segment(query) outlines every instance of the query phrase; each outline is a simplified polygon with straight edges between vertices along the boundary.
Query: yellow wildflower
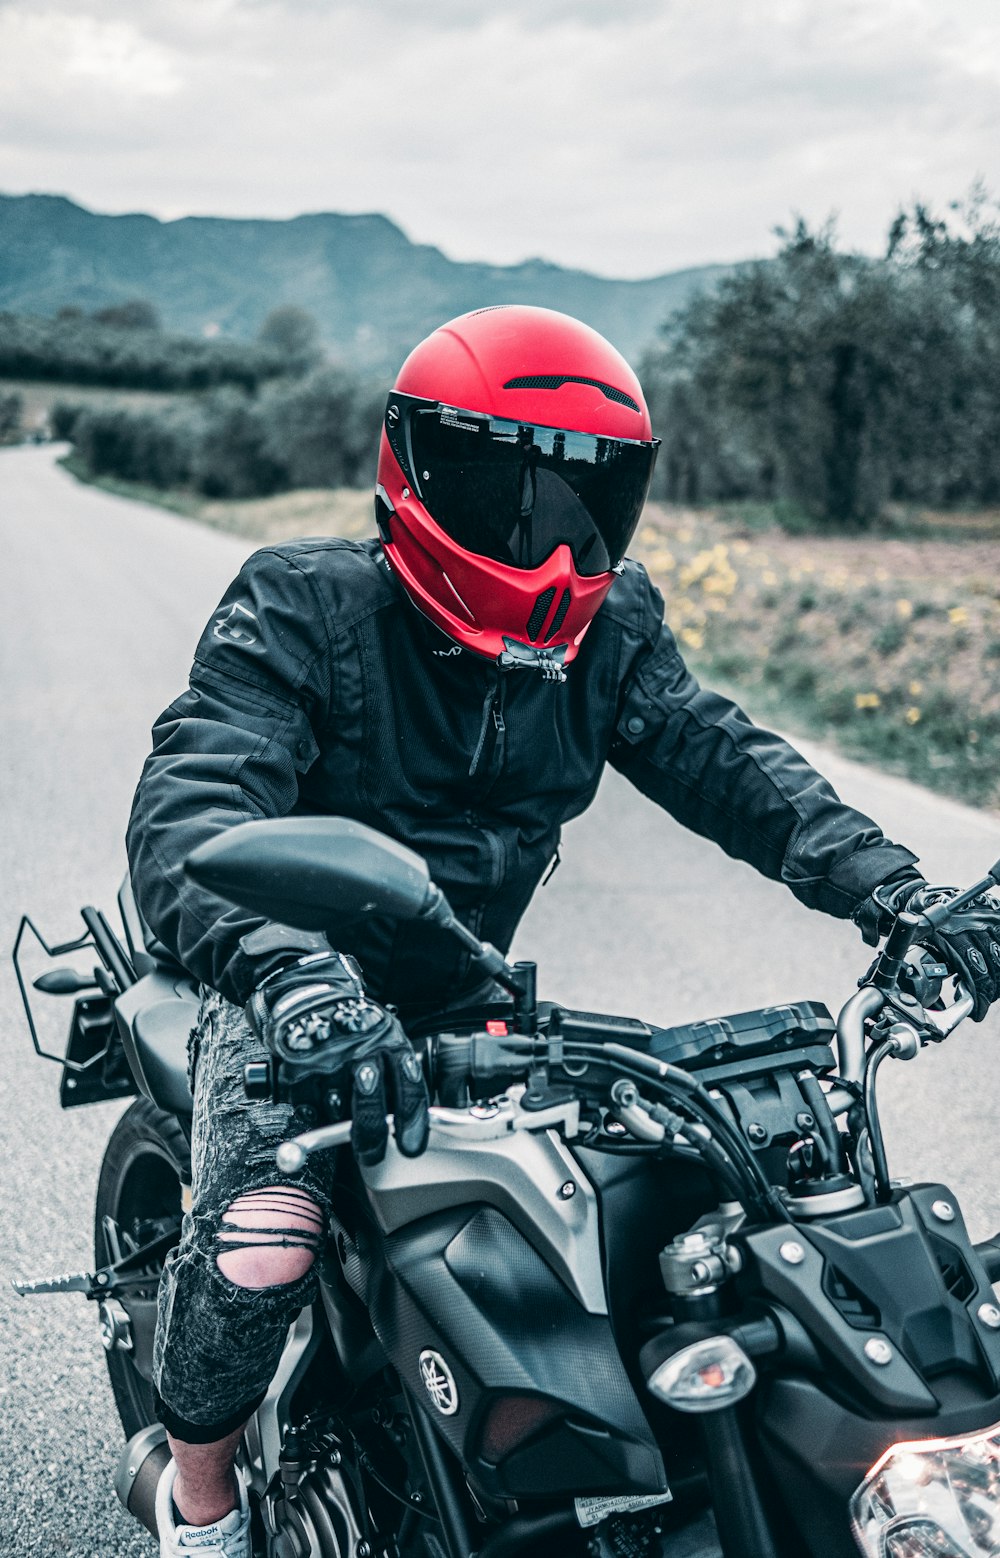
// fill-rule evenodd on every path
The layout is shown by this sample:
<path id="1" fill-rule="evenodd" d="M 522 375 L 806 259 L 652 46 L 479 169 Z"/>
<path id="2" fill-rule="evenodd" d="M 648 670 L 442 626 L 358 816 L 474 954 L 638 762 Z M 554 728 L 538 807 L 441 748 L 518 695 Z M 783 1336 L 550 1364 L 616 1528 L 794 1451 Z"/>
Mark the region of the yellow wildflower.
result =
<path id="1" fill-rule="evenodd" d="M 948 614 L 950 622 L 954 625 L 962 625 L 968 621 L 968 613 L 966 608 L 962 606 L 957 606 L 950 609 Z"/>
<path id="2" fill-rule="evenodd" d="M 855 694 L 855 707 L 859 710 L 875 709 L 880 707 L 881 700 L 879 694 L 875 692 L 865 692 Z"/>
<path id="3" fill-rule="evenodd" d="M 914 678 L 909 685 L 909 692 L 911 696 L 915 697 L 920 695 L 923 690 L 923 682 Z"/>
<path id="4" fill-rule="evenodd" d="M 664 548 L 660 548 L 650 553 L 646 560 L 648 569 L 657 572 L 668 572 L 674 569 L 676 565 L 676 561 L 672 553 Z"/>
<path id="5" fill-rule="evenodd" d="M 912 726 L 919 722 L 921 718 L 921 710 L 918 706 L 914 705 L 906 709 L 905 718 L 907 723 Z"/>
<path id="6" fill-rule="evenodd" d="M 904 597 L 896 600 L 896 609 L 898 616 L 904 620 L 908 620 L 912 618 L 914 609 L 912 602 Z"/>
<path id="7" fill-rule="evenodd" d="M 776 585 L 778 581 L 777 576 L 772 570 L 768 569 L 762 573 L 761 578 L 763 583 L 771 586 Z"/>
<path id="8" fill-rule="evenodd" d="M 681 630 L 680 636 L 683 642 L 690 648 L 694 650 L 699 650 L 703 647 L 704 639 L 703 633 L 695 628 L 686 627 Z"/>
<path id="9" fill-rule="evenodd" d="M 692 584 L 698 581 L 711 565 L 711 557 L 709 553 L 702 552 L 696 555 L 686 563 L 680 571 L 678 577 L 678 581 L 682 589 L 687 589 Z"/>

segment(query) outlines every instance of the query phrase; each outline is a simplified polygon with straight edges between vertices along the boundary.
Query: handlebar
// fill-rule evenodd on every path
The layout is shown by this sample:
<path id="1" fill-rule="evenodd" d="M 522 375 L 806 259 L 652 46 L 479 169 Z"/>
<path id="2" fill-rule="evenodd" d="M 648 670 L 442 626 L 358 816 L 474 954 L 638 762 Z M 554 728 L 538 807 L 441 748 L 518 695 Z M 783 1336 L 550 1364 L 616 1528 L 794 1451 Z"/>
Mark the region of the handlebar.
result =
<path id="1" fill-rule="evenodd" d="M 754 1155 L 695 1075 L 629 1046 L 652 1035 L 644 1023 L 554 1010 L 552 1024 L 540 1033 L 440 1033 L 433 1037 L 435 1084 L 446 1104 L 429 1107 L 434 1131 L 484 1139 L 518 1131 L 562 1127 L 568 1137 L 579 1133 L 581 1103 L 599 1086 L 595 1100 L 609 1108 L 636 1141 L 655 1147 L 694 1149 L 732 1185 L 733 1173 L 763 1212 L 787 1217 Z M 974 996 L 957 980 L 955 1001 L 934 1011 L 922 1002 L 936 1002 L 947 975 L 946 967 L 937 963 L 913 966 L 910 980 L 894 979 L 888 988 L 878 976 L 879 962 L 839 1012 L 836 1031 L 839 1076 L 824 1097 L 830 1132 L 837 1137 L 831 1117 L 844 1114 L 862 1098 L 876 1169 L 876 1192 L 886 1196 L 890 1188 L 875 1100 L 875 1074 L 885 1057 L 912 1058 L 926 1041 L 946 1038 L 974 1008 Z M 351 1141 L 352 1121 L 340 1120 L 308 1131 L 280 1145 L 275 1158 L 283 1175 L 298 1174 L 313 1153 L 344 1147 Z M 668 1106 L 643 1099 L 635 1084 L 644 1079 Z M 447 1107 L 468 1099 L 470 1084 L 479 1098 L 491 1098 L 487 1106 Z M 549 1068 L 555 1067 L 560 1084 L 549 1087 Z M 872 1049 L 866 1049 L 866 1026 L 872 1025 Z M 682 1114 L 676 1114 L 670 1100 L 681 1103 Z"/>
<path id="2" fill-rule="evenodd" d="M 434 1105 L 429 1108 L 430 1123 L 439 1132 L 484 1140 L 526 1130 L 547 1130 L 557 1126 L 563 1126 L 570 1137 L 579 1132 L 580 1118 L 579 1100 L 563 1098 L 545 1109 L 521 1110 L 518 1090 L 512 1089 L 512 1095 L 486 1108 L 456 1109 Z M 276 1163 L 281 1173 L 291 1175 L 300 1172 L 311 1154 L 344 1146 L 351 1140 L 352 1121 L 348 1119 L 311 1130 L 281 1144 L 276 1151 Z M 390 1126 L 394 1126 L 394 1116 L 390 1113 L 386 1117 Z"/>

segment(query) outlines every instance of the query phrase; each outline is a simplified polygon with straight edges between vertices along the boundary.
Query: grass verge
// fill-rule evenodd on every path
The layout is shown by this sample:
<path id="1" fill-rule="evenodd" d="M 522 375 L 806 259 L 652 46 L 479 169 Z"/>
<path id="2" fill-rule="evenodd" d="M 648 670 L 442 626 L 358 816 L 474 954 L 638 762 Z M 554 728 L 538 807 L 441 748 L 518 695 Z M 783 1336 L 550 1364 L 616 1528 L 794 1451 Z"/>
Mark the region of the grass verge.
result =
<path id="1" fill-rule="evenodd" d="M 59 463 L 79 480 L 116 495 L 157 506 L 231 534 L 264 544 L 313 535 L 330 535 L 356 539 L 374 532 L 371 492 L 360 489 L 300 489 L 264 498 L 240 500 L 211 500 L 193 492 L 168 490 L 112 477 L 95 477 L 74 453 L 62 457 Z"/>
<path id="2" fill-rule="evenodd" d="M 635 547 L 665 595 L 667 615 L 695 672 L 745 703 L 754 718 L 826 740 L 847 753 L 982 808 L 1000 809 L 1000 514 L 961 516 L 907 516 L 905 540 L 890 528 L 873 536 L 798 535 L 747 523 L 738 511 L 673 510 L 650 505 Z"/>

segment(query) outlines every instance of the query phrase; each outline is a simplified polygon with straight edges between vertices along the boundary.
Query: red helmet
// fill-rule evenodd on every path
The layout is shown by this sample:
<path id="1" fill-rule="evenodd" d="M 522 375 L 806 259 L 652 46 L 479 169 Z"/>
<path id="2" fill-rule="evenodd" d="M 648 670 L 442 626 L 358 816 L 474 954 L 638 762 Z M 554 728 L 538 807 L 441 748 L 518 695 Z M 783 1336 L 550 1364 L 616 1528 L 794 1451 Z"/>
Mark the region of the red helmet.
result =
<path id="1" fill-rule="evenodd" d="M 458 644 L 504 664 L 535 665 L 559 680 L 608 592 L 645 503 L 657 448 L 639 381 L 617 350 L 593 329 L 563 314 L 543 308 L 514 305 L 476 310 L 438 328 L 412 351 L 388 397 L 377 468 L 376 515 L 387 561 L 417 608 Z"/>

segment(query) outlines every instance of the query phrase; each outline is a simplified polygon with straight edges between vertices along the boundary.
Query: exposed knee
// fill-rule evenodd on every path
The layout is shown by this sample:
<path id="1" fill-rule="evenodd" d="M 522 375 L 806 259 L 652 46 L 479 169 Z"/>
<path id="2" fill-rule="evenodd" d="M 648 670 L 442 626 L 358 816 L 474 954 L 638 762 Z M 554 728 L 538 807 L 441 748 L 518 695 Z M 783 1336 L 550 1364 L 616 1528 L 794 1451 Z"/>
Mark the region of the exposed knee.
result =
<path id="1" fill-rule="evenodd" d="M 296 1186 L 282 1185 L 267 1187 L 247 1193 L 233 1201 L 223 1215 L 218 1241 L 222 1247 L 215 1258 L 220 1273 L 236 1286 L 248 1289 L 270 1288 L 296 1282 L 308 1272 L 319 1248 L 323 1232 L 323 1213 L 311 1196 Z"/>

